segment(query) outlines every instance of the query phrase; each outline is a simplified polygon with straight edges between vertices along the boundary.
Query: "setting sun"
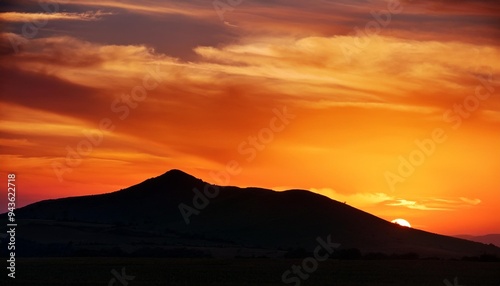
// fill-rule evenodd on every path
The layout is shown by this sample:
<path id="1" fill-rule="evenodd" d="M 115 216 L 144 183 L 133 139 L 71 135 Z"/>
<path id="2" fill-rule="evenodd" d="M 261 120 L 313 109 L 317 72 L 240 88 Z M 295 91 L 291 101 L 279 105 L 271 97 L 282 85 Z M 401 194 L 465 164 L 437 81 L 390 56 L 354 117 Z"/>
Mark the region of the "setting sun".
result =
<path id="1" fill-rule="evenodd" d="M 395 223 L 401 226 L 407 227 L 411 227 L 410 223 L 407 220 L 399 218 L 397 219 L 395 219 L 390 222 Z"/>

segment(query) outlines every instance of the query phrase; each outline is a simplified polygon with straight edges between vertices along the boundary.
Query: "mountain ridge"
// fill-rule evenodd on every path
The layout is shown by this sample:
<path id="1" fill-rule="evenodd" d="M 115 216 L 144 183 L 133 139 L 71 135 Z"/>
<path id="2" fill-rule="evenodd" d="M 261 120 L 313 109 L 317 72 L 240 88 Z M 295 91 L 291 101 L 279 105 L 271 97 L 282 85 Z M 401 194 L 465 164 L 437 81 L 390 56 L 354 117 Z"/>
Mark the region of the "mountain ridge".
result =
<path id="1" fill-rule="evenodd" d="M 495 234 L 475 235 L 467 235 L 464 234 L 460 235 L 453 235 L 453 237 L 469 240 L 486 244 L 492 244 L 498 247 L 500 247 L 500 234 Z"/>
<path id="2" fill-rule="evenodd" d="M 431 233 L 420 230 L 401 227 L 368 213 L 324 196 L 304 190 L 293 189 L 280 192 L 259 188 L 240 188 L 232 186 L 216 186 L 188 174 L 177 168 L 124 189 L 104 194 L 65 198 L 38 202 L 16 210 L 16 217 L 27 235 L 19 234 L 20 238 L 37 244 L 35 237 L 42 241 L 62 244 L 72 241 L 72 247 L 88 249 L 94 244 L 106 249 L 120 246 L 121 251 L 136 251 L 151 246 L 162 248 L 183 247 L 200 249 L 208 246 L 213 247 L 256 248 L 275 250 L 295 248 L 313 249 L 317 238 L 330 236 L 344 248 L 356 248 L 363 252 L 402 253 L 414 252 L 422 256 L 457 257 L 487 253 L 500 254 L 500 248 Z M 188 225 L 179 209 L 182 204 L 195 208 L 194 199 L 203 195 L 207 186 L 213 188 L 211 198 L 205 198 L 206 206 L 195 210 Z"/>

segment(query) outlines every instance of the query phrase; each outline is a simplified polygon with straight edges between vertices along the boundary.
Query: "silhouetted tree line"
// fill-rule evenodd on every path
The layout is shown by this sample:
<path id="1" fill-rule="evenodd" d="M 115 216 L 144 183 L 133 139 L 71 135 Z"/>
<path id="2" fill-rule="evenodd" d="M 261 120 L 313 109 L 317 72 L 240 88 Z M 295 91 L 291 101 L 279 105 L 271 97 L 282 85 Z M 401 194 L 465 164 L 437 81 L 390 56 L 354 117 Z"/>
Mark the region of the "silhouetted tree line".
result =
<path id="1" fill-rule="evenodd" d="M 349 248 L 347 249 L 340 249 L 334 252 L 331 258 L 335 259 L 344 260 L 403 260 L 417 260 L 421 257 L 416 253 L 412 252 L 400 254 L 390 254 L 390 255 L 383 253 L 379 252 L 362 254 L 360 250 L 356 248 Z"/>
<path id="2" fill-rule="evenodd" d="M 174 248 L 146 247 L 140 248 L 132 252 L 125 252 L 119 247 L 100 247 L 97 245 L 90 245 L 93 247 L 83 247 L 81 246 L 75 247 L 72 242 L 64 243 L 39 243 L 19 238 L 16 242 L 16 256 L 19 257 L 151 257 L 174 258 L 204 258 L 211 257 L 211 254 L 200 250 L 182 247 Z M 0 256 L 7 257 L 8 253 L 5 241 L 0 241 Z"/>
<path id="3" fill-rule="evenodd" d="M 393 254 L 389 255 L 384 253 L 368 253 L 363 255 L 359 249 L 355 248 L 347 248 L 343 249 L 336 249 L 332 255 L 330 255 L 330 259 L 349 260 L 386 260 L 390 259 L 399 260 L 415 260 L 420 258 L 418 254 L 413 252 L 401 254 Z M 298 258 L 302 259 L 304 258 L 313 256 L 313 253 L 304 249 L 305 248 L 293 248 L 288 250 L 284 257 L 287 258 Z"/>
<path id="4" fill-rule="evenodd" d="M 500 262 L 500 257 L 497 256 L 492 254 L 483 254 L 479 256 L 466 256 L 462 257 L 462 260 L 465 261 L 471 261 L 490 262 Z"/>
<path id="5" fill-rule="evenodd" d="M 330 259 L 349 260 L 439 260 L 442 258 L 434 257 L 420 257 L 419 254 L 412 252 L 400 254 L 389 254 L 378 252 L 372 252 L 364 254 L 357 248 L 347 248 L 345 249 L 337 249 L 330 257 Z M 313 253 L 303 248 L 298 247 L 296 248 L 289 248 L 287 252 L 284 256 L 286 258 L 301 259 L 313 256 Z M 460 260 L 469 261 L 494 262 L 500 262 L 500 257 L 492 254 L 483 254 L 479 256 L 465 256 Z"/>
<path id="6" fill-rule="evenodd" d="M 64 243 L 52 243 L 44 244 L 19 238 L 16 241 L 16 256 L 21 257 L 148 257 L 171 258 L 209 258 L 213 256 L 209 253 L 201 250 L 182 247 L 177 248 L 145 247 L 140 248 L 132 252 L 125 252 L 119 247 L 100 247 L 96 244 L 90 247 L 80 246 L 75 246 L 72 242 Z M 336 249 L 329 259 L 351 260 L 440 260 L 436 257 L 425 257 L 421 258 L 418 254 L 413 252 L 401 254 L 387 254 L 379 252 L 374 252 L 363 254 L 358 248 L 348 248 L 344 249 Z M 288 249 L 284 257 L 286 258 L 301 259 L 314 256 L 312 252 L 300 247 Z M 493 262 L 500 262 L 500 257 L 493 254 L 484 253 L 478 256 L 465 256 L 460 259 L 466 261 Z M 4 239 L 0 241 L 0 254 L 3 258 L 8 256 L 7 241 Z M 260 258 L 265 258 L 265 256 L 260 256 Z"/>
<path id="7" fill-rule="evenodd" d="M 297 248 L 290 249 L 285 253 L 284 257 L 287 258 L 299 258 L 301 259 L 312 256 L 313 255 L 312 252 L 310 252 L 306 251 L 306 249 L 299 247 Z"/>

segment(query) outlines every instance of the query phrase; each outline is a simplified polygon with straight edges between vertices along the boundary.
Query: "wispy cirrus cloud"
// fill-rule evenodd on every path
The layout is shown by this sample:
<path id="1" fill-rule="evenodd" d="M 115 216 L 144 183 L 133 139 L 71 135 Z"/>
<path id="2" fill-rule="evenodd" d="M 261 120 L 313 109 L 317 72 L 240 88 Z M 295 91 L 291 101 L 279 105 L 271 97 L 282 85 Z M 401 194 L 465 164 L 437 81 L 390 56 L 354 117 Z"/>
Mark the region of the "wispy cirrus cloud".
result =
<path id="1" fill-rule="evenodd" d="M 371 207 L 380 206 L 397 207 L 406 208 L 414 210 L 427 211 L 451 211 L 469 208 L 480 204 L 481 200 L 477 198 L 471 199 L 463 197 L 453 198 L 442 198 L 432 197 L 413 199 L 407 199 L 384 193 L 371 193 L 363 192 L 351 194 L 342 194 L 330 188 L 312 188 L 311 191 L 324 195 L 341 202 L 345 202 L 362 209 L 366 209 Z"/>
<path id="2" fill-rule="evenodd" d="M 500 71 L 500 50 L 492 46 L 479 46 L 463 43 L 442 43 L 404 40 L 395 38 L 375 37 L 363 40 L 371 41 L 367 50 L 353 56 L 351 62 L 346 62 L 341 46 L 353 43 L 354 37 L 347 37 L 263 38 L 242 39 L 241 43 L 217 47 L 199 47 L 194 50 L 200 57 L 196 62 L 187 62 L 156 52 L 153 48 L 142 45 L 100 45 L 66 36 L 41 38 L 27 41 L 20 45 L 23 52 L 11 57 L 4 57 L 4 65 L 27 71 L 45 71 L 64 79 L 83 85 L 106 88 L 110 83 L 101 81 L 104 77 L 117 84 L 141 73 L 144 66 L 156 62 L 161 63 L 177 81 L 181 78 L 192 86 L 217 83 L 234 85 L 233 79 L 237 79 L 240 85 L 258 84 L 262 88 L 287 96 L 287 101 L 314 108 L 341 107 L 356 107 L 406 112 L 411 111 L 430 115 L 439 113 L 442 108 L 447 108 L 462 96 L 467 96 L 477 83 L 474 76 L 479 67 L 489 65 L 492 79 L 497 79 Z M 500 108 L 500 101 L 492 97 L 484 110 L 496 110 Z M 8 46 L 8 39 L 16 34 L 4 34 L 3 46 Z M 429 62 L 420 61 L 422 56 L 433 60 Z M 425 86 L 425 93 L 420 92 Z"/>
<path id="3" fill-rule="evenodd" d="M 398 207 L 403 207 L 411 209 L 427 211 L 449 211 L 454 209 L 450 207 L 450 204 L 438 203 L 433 203 L 428 201 L 430 200 L 426 200 L 422 202 L 410 200 L 400 199 L 396 199 L 394 200 L 390 200 L 382 202 L 387 206 Z"/>
<path id="4" fill-rule="evenodd" d="M 152 15 L 159 15 L 163 14 L 168 15 L 175 15 L 173 14 L 197 17 L 211 15 L 215 14 L 211 2 L 206 2 L 196 1 L 193 3 L 182 1 L 132 1 L 128 0 L 124 1 L 108 0 L 101 1 L 91 0 L 88 1 L 84 0 L 68 0 L 67 4 L 82 6 L 97 7 L 115 8 L 137 13 L 140 13 Z"/>
<path id="5" fill-rule="evenodd" d="M 456 199 L 427 198 L 417 200 L 395 199 L 382 202 L 384 204 L 388 206 L 399 207 L 405 207 L 411 209 L 429 211 L 435 210 L 438 211 L 449 211 L 459 209 L 469 208 L 480 204 L 481 200 L 477 198 L 473 199 L 463 198 L 465 197 L 460 197 Z"/>
<path id="6" fill-rule="evenodd" d="M 145 138 L 151 137 L 165 145 L 173 146 L 178 152 L 198 156 L 200 160 L 225 161 L 245 134 L 238 125 L 259 128 L 253 123 L 266 116 L 258 109 L 280 103 L 302 109 L 313 118 L 320 115 L 324 124 L 334 126 L 336 121 L 370 112 L 373 123 L 382 127 L 389 123 L 388 114 L 423 116 L 430 120 L 477 85 L 474 81 L 474 66 L 494 63 L 493 59 L 500 59 L 500 51 L 493 47 L 483 47 L 462 43 L 411 42 L 395 38 L 375 37 L 372 42 L 373 48 L 354 56 L 351 63 L 346 63 L 339 45 L 353 40 L 349 37 L 261 38 L 244 38 L 240 43 L 217 47 L 200 47 L 195 50 L 200 56 L 197 61 L 189 62 L 171 57 L 145 45 L 114 45 L 94 43 L 67 36 L 59 36 L 26 40 L 20 45 L 20 53 L 4 55 L 1 66 L 9 72 L 8 81 L 15 84 L 6 85 L 2 101 L 92 121 L 108 115 L 110 103 L 129 88 L 131 82 L 139 82 L 144 74 L 155 65 L 161 66 L 164 85 L 155 91 L 136 116 L 148 124 L 148 130 L 136 125 L 122 126 L 122 132 Z M 196 127 L 203 119 L 216 135 L 225 136 L 216 127 L 222 124 L 231 127 L 223 132 L 233 132 L 234 138 L 221 146 L 220 141 L 202 142 L 192 140 L 198 132 Z M 305 147 L 297 146 L 289 147 L 304 153 L 316 148 L 328 154 L 340 139 L 326 135 L 319 128 L 312 137 L 321 136 L 322 140 Z M 166 126 L 185 134 L 159 138 L 147 131 Z M 183 117 L 178 111 L 179 105 L 198 110 L 191 118 L 177 119 Z M 234 110 L 233 123 L 224 122 L 224 116 L 212 116 L 223 111 Z M 499 99 L 492 98 L 485 107 L 492 110 L 500 108 Z M 360 138 L 360 134 L 348 130 L 343 140 Z M 3 34 L 3 46 L 9 46 L 8 37 L 16 34 Z M 500 66 L 492 64 L 493 75 L 500 74 Z M 39 97 L 28 96 L 35 86 Z M 176 126 L 169 124 L 171 118 L 176 118 Z M 420 57 L 427 57 L 431 62 L 422 62 Z M 161 109 L 165 114 L 151 115 Z M 22 81 L 29 81 L 31 86 L 22 85 Z M 470 52 L 477 56 L 467 58 Z M 242 103 L 252 103 L 252 108 Z M 78 98 L 78 106 L 72 102 Z M 404 50 L 413 50 L 409 55 Z M 48 102 L 44 97 L 53 99 Z M 421 90 L 425 85 L 425 94 Z"/>
<path id="7" fill-rule="evenodd" d="M 74 21 L 94 21 L 102 19 L 103 16 L 112 15 L 115 13 L 109 12 L 99 11 L 90 11 L 79 13 L 62 12 L 52 13 L 37 13 L 15 12 L 6 12 L 0 13 L 0 20 L 8 22 L 31 22 L 47 20 Z"/>

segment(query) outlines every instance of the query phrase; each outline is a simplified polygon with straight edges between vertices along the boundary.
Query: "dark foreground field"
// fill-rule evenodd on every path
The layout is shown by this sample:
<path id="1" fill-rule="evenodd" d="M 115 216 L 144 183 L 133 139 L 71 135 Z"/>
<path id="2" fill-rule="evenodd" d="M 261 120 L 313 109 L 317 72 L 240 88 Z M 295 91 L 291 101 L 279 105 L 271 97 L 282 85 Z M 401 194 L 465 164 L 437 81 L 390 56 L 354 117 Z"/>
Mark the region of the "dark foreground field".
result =
<path id="1" fill-rule="evenodd" d="M 0 285 L 121 285 L 127 286 L 180 285 L 293 285 L 295 283 L 286 284 L 281 281 L 282 273 L 295 264 L 300 264 L 303 260 L 269 259 L 178 259 L 124 258 L 35 258 L 31 259 L 19 259 L 16 268 L 16 279 L 7 278 L 4 270 L 0 281 Z M 396 261 L 392 260 L 374 261 L 341 261 L 330 260 L 320 263 L 318 269 L 306 280 L 299 285 L 370 285 L 374 286 L 397 285 L 405 286 L 420 285 L 458 285 L 469 286 L 500 285 L 500 263 L 467 262 L 463 261 L 426 260 Z M 126 275 L 135 276 L 121 282 L 114 277 L 113 270 L 120 274 L 124 270 Z M 454 284 L 454 277 L 458 278 L 458 283 Z M 449 279 L 449 284 L 442 281 Z"/>

